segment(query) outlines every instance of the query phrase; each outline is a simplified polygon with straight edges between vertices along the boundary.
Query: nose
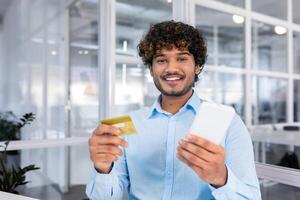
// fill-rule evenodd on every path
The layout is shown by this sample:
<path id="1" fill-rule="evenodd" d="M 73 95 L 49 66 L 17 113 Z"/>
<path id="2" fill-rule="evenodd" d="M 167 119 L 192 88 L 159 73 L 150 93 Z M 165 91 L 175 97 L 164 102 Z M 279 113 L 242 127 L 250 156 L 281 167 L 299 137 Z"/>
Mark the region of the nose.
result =
<path id="1" fill-rule="evenodd" d="M 179 71 L 180 66 L 177 60 L 175 59 L 170 59 L 168 63 L 167 62 L 166 72 L 173 73 Z"/>

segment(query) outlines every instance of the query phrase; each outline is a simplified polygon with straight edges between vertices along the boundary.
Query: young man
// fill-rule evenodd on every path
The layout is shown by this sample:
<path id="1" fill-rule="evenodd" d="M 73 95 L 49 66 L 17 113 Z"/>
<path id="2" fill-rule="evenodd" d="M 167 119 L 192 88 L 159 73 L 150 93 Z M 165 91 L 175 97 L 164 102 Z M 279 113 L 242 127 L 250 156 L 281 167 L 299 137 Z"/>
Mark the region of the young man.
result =
<path id="1" fill-rule="evenodd" d="M 223 200 L 230 200 L 241 199 L 256 200 L 261 199 L 258 180 L 256 176 L 251 139 L 246 128 L 240 118 L 236 114 L 232 120 L 220 145 L 212 143 L 205 139 L 188 132 L 199 107 L 204 101 L 197 96 L 192 89 L 205 63 L 207 50 L 205 41 L 201 33 L 193 27 L 180 22 L 168 21 L 153 25 L 138 45 L 139 54 L 149 68 L 155 84 L 161 94 L 151 108 L 143 108 L 130 114 L 139 134 L 121 138 L 117 136 L 119 129 L 104 124 L 97 127 L 89 140 L 90 155 L 95 167 L 94 171 L 86 189 L 87 196 L 93 200 L 102 199 L 106 200 L 113 199 L 122 199 L 124 190 L 128 192 L 129 199 L 155 200 L 159 199 L 186 200 L 208 200 L 212 199 Z"/>

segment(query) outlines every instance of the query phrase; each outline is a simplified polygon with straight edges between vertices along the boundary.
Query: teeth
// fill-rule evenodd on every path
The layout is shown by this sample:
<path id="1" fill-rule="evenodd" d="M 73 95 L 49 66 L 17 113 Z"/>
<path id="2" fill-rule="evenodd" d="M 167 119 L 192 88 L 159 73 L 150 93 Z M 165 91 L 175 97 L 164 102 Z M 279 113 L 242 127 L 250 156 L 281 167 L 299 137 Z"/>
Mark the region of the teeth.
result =
<path id="1" fill-rule="evenodd" d="M 181 78 L 177 77 L 169 77 L 165 79 L 168 81 L 179 80 Z"/>

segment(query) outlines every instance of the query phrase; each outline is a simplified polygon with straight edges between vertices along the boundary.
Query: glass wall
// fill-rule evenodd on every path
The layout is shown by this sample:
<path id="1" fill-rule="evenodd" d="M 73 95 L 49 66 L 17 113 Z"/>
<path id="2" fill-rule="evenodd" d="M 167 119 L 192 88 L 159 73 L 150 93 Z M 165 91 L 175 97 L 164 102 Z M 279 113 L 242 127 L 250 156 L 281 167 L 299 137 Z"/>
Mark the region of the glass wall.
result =
<path id="1" fill-rule="evenodd" d="M 269 25 L 258 21 L 253 21 L 252 24 L 252 66 L 254 69 L 270 71 L 287 72 L 287 30 L 285 27 Z M 278 27 L 280 31 L 282 28 L 282 32 L 277 31 Z"/>
<path id="2" fill-rule="evenodd" d="M 300 44 L 300 32 L 294 32 L 293 35 L 293 49 L 294 53 L 293 55 L 294 59 L 293 63 L 294 67 L 294 72 L 298 74 L 300 74 L 300 46 L 297 44 Z"/>
<path id="3" fill-rule="evenodd" d="M 294 101 L 293 99 L 294 105 L 293 103 L 294 107 L 294 121 L 296 122 L 300 122 L 300 80 L 294 80 Z"/>
<path id="4" fill-rule="evenodd" d="M 287 0 L 262 0 L 264 1 L 258 0 L 251 0 L 252 4 L 252 10 L 259 13 L 267 15 L 285 20 L 287 19 Z M 273 9 L 268 9 L 271 8 Z"/>
<path id="5" fill-rule="evenodd" d="M 81 0 L 78 1 L 69 8 L 70 44 L 69 48 L 70 58 L 70 98 L 71 108 L 70 133 L 72 136 L 85 135 L 90 134 L 97 125 L 98 123 L 98 113 L 99 109 L 98 96 L 98 25 L 98 4 L 95 2 Z"/>
<path id="6" fill-rule="evenodd" d="M 253 117 L 253 124 L 274 124 L 278 123 L 287 122 L 287 80 L 283 79 L 279 79 L 266 77 L 257 77 L 253 77 L 252 94 L 252 98 L 253 105 L 252 109 Z"/>
<path id="7" fill-rule="evenodd" d="M 300 24 L 300 13 L 298 9 L 300 6 L 300 1 L 298 0 L 294 0 L 292 1 L 293 21 L 295 23 Z"/>
<path id="8" fill-rule="evenodd" d="M 209 9 L 204 7 L 196 6 L 196 26 L 204 35 L 206 37 L 208 49 L 208 59 L 207 64 L 215 66 L 226 67 L 241 68 L 245 68 L 244 59 L 244 21 L 244 17 L 236 15 L 228 14 L 214 10 Z M 209 66 L 206 67 L 209 68 Z"/>
<path id="9" fill-rule="evenodd" d="M 66 33 L 70 29 L 66 26 L 68 22 L 66 1 L 56 0 L 49 1 L 43 0 L 9 1 L 0 4 L 1 25 L 0 32 L 0 66 L 0 89 L 1 93 L 0 102 L 0 112 L 13 111 L 19 118 L 26 112 L 31 112 L 35 114 L 35 119 L 33 123 L 23 128 L 21 136 L 25 145 L 38 144 L 42 141 L 47 143 L 44 149 L 21 150 L 18 155 L 18 165 L 23 167 L 33 163 L 41 169 L 28 173 L 28 183 L 21 193 L 34 197 L 44 199 L 61 199 L 56 197 L 61 195 L 58 191 L 67 192 L 70 185 L 81 184 L 86 184 L 91 168 L 89 160 L 87 145 L 69 149 L 68 147 L 47 148 L 55 138 L 59 144 L 59 139 L 63 139 L 70 135 L 80 135 L 74 131 L 70 134 L 64 130 L 68 125 L 65 113 L 65 102 L 69 92 L 66 88 L 68 73 L 67 63 L 69 56 L 66 52 L 68 37 Z M 85 7 L 84 3 L 77 1 L 74 9 L 70 9 L 71 26 L 70 31 L 70 61 L 75 68 L 71 71 L 74 85 L 79 85 L 77 89 L 73 90 L 73 84 L 71 89 L 74 101 L 74 111 L 77 107 L 77 102 L 81 105 L 85 104 L 92 106 L 94 101 L 96 117 L 90 111 L 85 111 L 84 116 L 77 125 L 84 124 L 87 117 L 93 116 L 92 120 L 88 119 L 90 126 L 95 127 L 92 123 L 97 120 L 98 106 L 96 68 L 98 64 L 96 54 L 94 49 L 94 57 L 89 58 L 86 48 L 90 45 L 85 39 L 85 35 L 89 30 L 85 26 L 92 22 L 83 20 L 92 16 L 97 20 L 97 3 Z M 84 133 L 90 127 L 85 126 L 80 133 Z M 77 16 L 76 21 L 76 27 L 73 26 L 74 20 L 73 16 Z M 87 8 L 93 8 L 95 12 L 91 13 Z M 48 196 L 41 196 L 44 192 L 48 191 Z M 82 173 L 77 174 L 82 168 L 86 169 Z M 50 195 L 55 190 L 58 196 Z M 93 24 L 93 29 L 97 30 L 97 24 Z M 97 31 L 93 35 L 93 39 L 97 38 Z M 79 55 L 79 50 L 83 50 L 83 55 Z M 82 34 L 81 29 L 87 31 Z M 87 12 L 90 16 L 84 16 Z M 84 92 L 90 95 L 84 96 Z"/>
<path id="10" fill-rule="evenodd" d="M 244 78 L 242 74 L 233 71 L 233 73 L 213 72 L 209 71 L 214 71 L 214 67 L 220 68 L 225 67 L 229 69 L 241 69 L 245 68 L 245 52 L 244 17 L 237 15 L 225 13 L 199 6 L 196 6 L 196 26 L 204 35 L 206 37 L 208 49 L 208 54 L 207 63 L 204 70 L 210 72 L 210 73 L 203 72 L 200 76 L 200 80 L 196 87 L 196 91 L 201 97 L 213 100 L 217 102 L 233 106 L 240 115 L 244 118 Z"/>

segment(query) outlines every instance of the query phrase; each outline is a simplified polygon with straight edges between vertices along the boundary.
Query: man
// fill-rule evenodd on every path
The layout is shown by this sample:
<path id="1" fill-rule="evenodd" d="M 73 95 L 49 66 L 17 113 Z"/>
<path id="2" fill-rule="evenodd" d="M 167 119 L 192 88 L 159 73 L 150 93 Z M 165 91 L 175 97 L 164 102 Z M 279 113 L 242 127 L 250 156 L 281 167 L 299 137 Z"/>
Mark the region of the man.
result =
<path id="1" fill-rule="evenodd" d="M 246 128 L 240 118 L 236 114 L 232 120 L 220 145 L 215 144 L 205 139 L 188 132 L 199 107 L 204 101 L 197 96 L 192 89 L 205 63 L 207 50 L 205 41 L 201 33 L 193 27 L 180 22 L 168 21 L 152 25 L 138 46 L 139 54 L 149 68 L 155 84 L 161 94 L 151 108 L 143 108 L 130 114 L 139 134 L 122 137 L 117 136 L 119 129 L 108 125 L 101 125 L 95 129 L 89 141 L 91 159 L 94 163 L 95 169 L 85 191 L 90 199 L 122 199 L 123 192 L 127 191 L 129 199 L 155 200 L 159 199 L 190 200 L 198 199 L 205 200 L 215 199 L 222 200 L 249 199 L 253 200 L 261 199 L 258 180 L 256 175 L 251 140 Z"/>

